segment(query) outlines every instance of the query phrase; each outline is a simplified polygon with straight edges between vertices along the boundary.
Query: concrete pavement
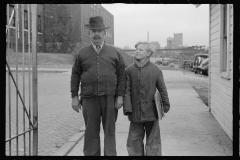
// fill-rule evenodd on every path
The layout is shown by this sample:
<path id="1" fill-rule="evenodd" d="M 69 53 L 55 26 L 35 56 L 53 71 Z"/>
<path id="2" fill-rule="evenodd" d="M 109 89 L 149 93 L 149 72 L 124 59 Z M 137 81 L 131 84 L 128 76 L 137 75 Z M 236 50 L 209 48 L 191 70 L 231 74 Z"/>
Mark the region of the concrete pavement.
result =
<path id="1" fill-rule="evenodd" d="M 160 122 L 160 128 L 162 144 L 162 155 L 165 156 L 232 156 L 232 142 L 216 120 L 210 112 L 208 107 L 203 103 L 199 96 L 190 84 L 185 76 L 181 71 L 171 70 L 163 70 L 163 73 L 169 96 L 171 106 L 170 110 Z M 129 123 L 128 119 L 125 115 L 124 117 L 122 107 L 119 111 L 118 118 L 116 124 L 116 133 L 117 155 L 120 156 L 127 156 L 126 143 L 128 135 Z M 63 155 L 70 156 L 83 156 L 84 125 L 78 134 L 77 133 L 71 138 L 59 149 L 52 155 L 63 156 Z M 103 154 L 103 140 L 104 136 L 101 128 L 100 138 L 101 136 L 102 156 Z"/>

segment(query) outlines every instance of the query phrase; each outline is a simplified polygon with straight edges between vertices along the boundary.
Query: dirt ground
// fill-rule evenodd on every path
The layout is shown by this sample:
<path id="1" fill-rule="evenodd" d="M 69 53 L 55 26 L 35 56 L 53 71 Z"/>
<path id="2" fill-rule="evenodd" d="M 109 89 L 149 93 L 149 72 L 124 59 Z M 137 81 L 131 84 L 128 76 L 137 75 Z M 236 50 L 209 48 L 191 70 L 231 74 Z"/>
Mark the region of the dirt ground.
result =
<path id="1" fill-rule="evenodd" d="M 198 89 L 200 88 L 194 88 L 196 92 L 197 92 L 204 103 L 208 106 L 208 90 L 202 88 Z"/>

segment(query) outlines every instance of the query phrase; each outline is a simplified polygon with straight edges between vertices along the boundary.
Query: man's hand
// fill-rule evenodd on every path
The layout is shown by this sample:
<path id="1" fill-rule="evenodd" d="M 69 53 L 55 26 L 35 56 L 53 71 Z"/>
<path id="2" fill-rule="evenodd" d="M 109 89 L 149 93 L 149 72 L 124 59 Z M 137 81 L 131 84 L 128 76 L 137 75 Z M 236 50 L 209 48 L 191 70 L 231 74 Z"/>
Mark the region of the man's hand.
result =
<path id="1" fill-rule="evenodd" d="M 77 112 L 79 112 L 79 108 L 81 111 L 81 107 L 82 109 L 80 102 L 81 98 L 80 96 L 80 101 L 78 97 L 79 96 L 76 96 L 72 98 L 72 108 Z"/>
<path id="2" fill-rule="evenodd" d="M 116 109 L 120 109 L 122 107 L 123 103 L 123 97 L 122 96 L 118 96 L 115 101 L 115 107 Z"/>

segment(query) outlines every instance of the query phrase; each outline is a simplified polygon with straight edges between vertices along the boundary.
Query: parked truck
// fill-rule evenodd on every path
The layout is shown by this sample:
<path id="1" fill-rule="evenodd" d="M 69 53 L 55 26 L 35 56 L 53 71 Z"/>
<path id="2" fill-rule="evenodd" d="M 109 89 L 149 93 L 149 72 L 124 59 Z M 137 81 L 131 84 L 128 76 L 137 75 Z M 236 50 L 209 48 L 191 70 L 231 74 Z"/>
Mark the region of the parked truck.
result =
<path id="1" fill-rule="evenodd" d="M 193 71 L 197 74 L 209 75 L 208 74 L 208 70 L 209 56 L 208 54 L 200 53 L 195 55 L 195 59 L 193 65 Z"/>

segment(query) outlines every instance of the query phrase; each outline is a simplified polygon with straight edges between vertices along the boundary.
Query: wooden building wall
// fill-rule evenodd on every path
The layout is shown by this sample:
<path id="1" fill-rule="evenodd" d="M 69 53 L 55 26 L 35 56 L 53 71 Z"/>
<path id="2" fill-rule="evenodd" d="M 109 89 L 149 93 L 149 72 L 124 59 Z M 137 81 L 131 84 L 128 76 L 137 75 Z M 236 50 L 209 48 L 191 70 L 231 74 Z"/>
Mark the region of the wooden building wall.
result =
<path id="1" fill-rule="evenodd" d="M 210 12 L 209 41 L 210 50 L 209 52 L 210 56 L 209 85 L 209 100 L 211 111 L 212 113 L 232 141 L 233 129 L 233 112 L 232 114 L 233 108 L 232 102 L 233 86 L 233 74 L 232 70 L 233 64 L 232 65 L 233 45 L 233 5 L 229 3 L 229 13 L 228 17 L 229 19 L 228 23 L 229 31 L 228 37 L 229 39 L 228 43 L 229 49 L 229 55 L 230 79 L 222 78 L 220 71 L 220 51 L 221 47 L 220 34 L 220 25 L 221 17 L 220 13 L 221 5 L 219 4 L 210 4 Z"/>

